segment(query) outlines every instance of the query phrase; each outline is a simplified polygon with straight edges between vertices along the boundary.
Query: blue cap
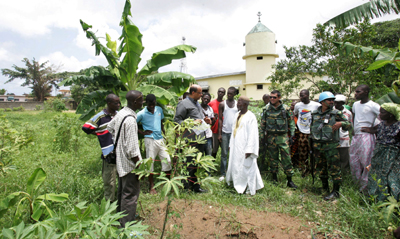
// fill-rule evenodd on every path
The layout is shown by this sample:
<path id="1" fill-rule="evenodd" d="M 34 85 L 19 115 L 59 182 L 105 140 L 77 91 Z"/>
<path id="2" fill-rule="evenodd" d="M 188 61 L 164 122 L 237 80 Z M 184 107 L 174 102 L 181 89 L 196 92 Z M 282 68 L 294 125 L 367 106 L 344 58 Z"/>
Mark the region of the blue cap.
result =
<path id="1" fill-rule="evenodd" d="M 321 102 L 327 99 L 335 99 L 335 97 L 331 92 L 327 91 L 323 92 L 322 92 L 319 97 L 319 102 Z"/>

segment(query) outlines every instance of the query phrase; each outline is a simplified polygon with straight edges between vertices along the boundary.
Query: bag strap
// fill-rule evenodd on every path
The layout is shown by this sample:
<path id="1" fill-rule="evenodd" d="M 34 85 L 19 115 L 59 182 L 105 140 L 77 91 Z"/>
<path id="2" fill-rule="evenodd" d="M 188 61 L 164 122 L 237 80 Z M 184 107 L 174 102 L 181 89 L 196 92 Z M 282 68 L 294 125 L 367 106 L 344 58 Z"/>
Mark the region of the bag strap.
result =
<path id="1" fill-rule="evenodd" d="M 114 150 L 115 149 L 117 148 L 117 144 L 119 139 L 120 133 L 123 123 L 127 117 L 132 116 L 130 117 L 134 117 L 132 115 L 128 115 L 124 117 L 120 124 L 120 125 L 117 136 L 114 146 Z"/>

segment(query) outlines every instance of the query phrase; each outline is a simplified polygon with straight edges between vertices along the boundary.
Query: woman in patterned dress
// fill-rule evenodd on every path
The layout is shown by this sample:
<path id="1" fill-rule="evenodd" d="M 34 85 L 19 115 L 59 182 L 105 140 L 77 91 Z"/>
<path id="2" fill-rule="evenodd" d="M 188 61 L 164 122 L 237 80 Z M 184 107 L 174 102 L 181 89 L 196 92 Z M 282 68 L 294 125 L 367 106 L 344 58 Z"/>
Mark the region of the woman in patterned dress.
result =
<path id="1" fill-rule="evenodd" d="M 379 118 L 383 121 L 375 127 L 365 128 L 361 129 L 366 132 L 371 132 L 377 134 L 376 144 L 371 161 L 371 165 L 366 168 L 370 170 L 368 178 L 368 194 L 377 196 L 377 200 L 382 201 L 386 200 L 386 195 L 390 194 L 397 200 L 399 200 L 400 190 L 400 112 L 399 105 L 392 103 L 386 103 L 381 105 Z"/>

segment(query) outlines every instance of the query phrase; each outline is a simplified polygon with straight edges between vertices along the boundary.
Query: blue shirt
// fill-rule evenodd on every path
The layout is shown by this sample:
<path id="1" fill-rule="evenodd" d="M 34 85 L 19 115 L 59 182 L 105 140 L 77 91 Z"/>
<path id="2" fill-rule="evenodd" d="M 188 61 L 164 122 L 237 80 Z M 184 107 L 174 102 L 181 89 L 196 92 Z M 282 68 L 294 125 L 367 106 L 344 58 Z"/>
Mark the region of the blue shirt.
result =
<path id="1" fill-rule="evenodd" d="M 163 138 L 161 128 L 161 122 L 164 117 L 163 111 L 161 107 L 157 106 L 156 106 L 154 110 L 154 114 L 148 111 L 147 107 L 146 107 L 137 114 L 137 122 L 142 124 L 144 131 L 149 130 L 153 132 L 152 134 L 143 136 L 146 137 L 153 138 L 154 140 L 158 140 Z"/>

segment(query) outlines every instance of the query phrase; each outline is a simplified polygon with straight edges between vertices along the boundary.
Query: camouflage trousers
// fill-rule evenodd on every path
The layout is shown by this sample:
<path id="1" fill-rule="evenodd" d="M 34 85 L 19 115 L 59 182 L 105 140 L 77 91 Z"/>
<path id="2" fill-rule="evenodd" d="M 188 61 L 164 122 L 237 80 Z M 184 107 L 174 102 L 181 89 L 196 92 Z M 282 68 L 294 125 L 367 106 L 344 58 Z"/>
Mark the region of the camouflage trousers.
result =
<path id="1" fill-rule="evenodd" d="M 267 137 L 267 147 L 268 153 L 270 157 L 270 169 L 272 173 L 278 173 L 279 163 L 281 163 L 285 173 L 288 177 L 293 175 L 293 168 L 290 155 L 289 140 L 288 136 L 285 134 L 268 134 Z M 281 156 L 279 160 L 279 155 Z"/>
<path id="2" fill-rule="evenodd" d="M 322 179 L 327 179 L 331 176 L 334 183 L 339 183 L 342 181 L 341 172 L 341 164 L 339 152 L 337 149 L 338 143 L 328 143 L 314 142 L 313 145 L 314 159 L 315 157 L 316 174 Z"/>

